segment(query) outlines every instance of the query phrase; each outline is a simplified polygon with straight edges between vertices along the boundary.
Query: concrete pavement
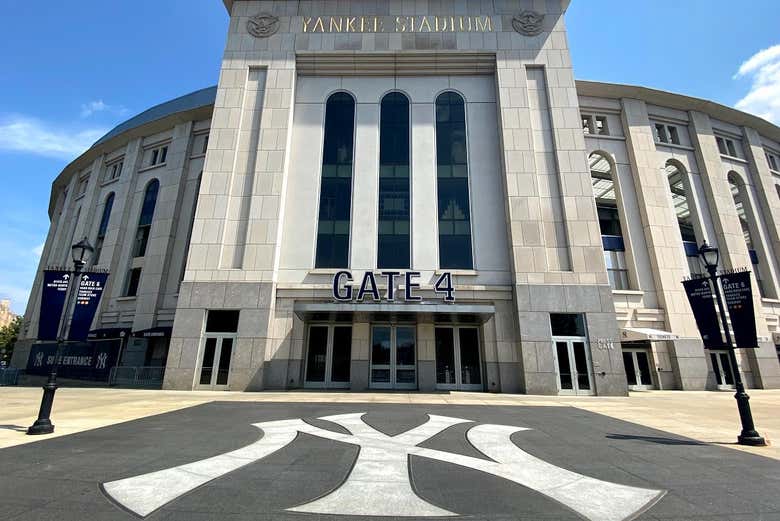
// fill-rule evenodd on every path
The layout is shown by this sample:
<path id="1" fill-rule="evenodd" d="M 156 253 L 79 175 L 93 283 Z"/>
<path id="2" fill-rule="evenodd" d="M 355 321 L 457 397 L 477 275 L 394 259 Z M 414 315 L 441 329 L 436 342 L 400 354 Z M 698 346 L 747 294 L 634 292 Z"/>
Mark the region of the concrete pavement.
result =
<path id="1" fill-rule="evenodd" d="M 628 397 L 563 397 L 456 392 L 426 393 L 381 393 L 309 392 L 304 391 L 248 393 L 230 392 L 136 390 L 92 388 L 62 388 L 57 391 L 52 417 L 56 429 L 53 435 L 38 437 L 27 436 L 23 431 L 35 420 L 42 391 L 37 387 L 2 387 L 0 391 L 0 448 L 38 441 L 155 415 L 215 401 L 308 403 L 313 402 L 342 403 L 521 406 L 572 407 L 683 436 L 780 460 L 780 445 L 756 448 L 739 446 L 735 443 L 739 428 L 739 419 L 733 392 L 654 391 L 633 393 Z M 780 390 L 749 390 L 754 418 L 759 432 L 769 440 L 780 439 Z"/>

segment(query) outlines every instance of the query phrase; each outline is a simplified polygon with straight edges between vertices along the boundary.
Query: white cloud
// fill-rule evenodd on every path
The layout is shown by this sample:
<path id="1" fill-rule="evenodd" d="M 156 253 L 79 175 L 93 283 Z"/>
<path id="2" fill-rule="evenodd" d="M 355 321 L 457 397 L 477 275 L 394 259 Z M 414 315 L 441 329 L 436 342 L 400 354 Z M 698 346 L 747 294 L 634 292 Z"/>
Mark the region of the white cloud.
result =
<path id="1" fill-rule="evenodd" d="M 115 106 L 107 104 L 101 99 L 88 102 L 89 103 L 82 104 L 81 109 L 81 117 L 86 118 L 98 112 L 107 112 L 118 115 L 125 115 L 128 111 L 126 108 L 120 105 Z"/>
<path id="2" fill-rule="evenodd" d="M 0 300 L 4 300 L 7 299 L 11 301 L 11 308 L 13 312 L 20 315 L 24 313 L 31 290 L 31 286 L 19 286 L 11 284 L 6 284 L 0 283 Z M 32 283 L 32 278 L 29 282 Z"/>
<path id="3" fill-rule="evenodd" d="M 750 91 L 734 105 L 737 109 L 757 115 L 776 124 L 780 124 L 780 43 L 758 52 L 742 63 L 733 79 L 749 78 L 751 82 Z"/>
<path id="4" fill-rule="evenodd" d="M 53 125 L 31 117 L 20 115 L 11 115 L 0 119 L 0 151 L 21 152 L 67 160 L 71 160 L 89 148 L 96 140 L 108 131 L 104 128 L 95 128 L 79 129 L 59 127 Z"/>
<path id="5" fill-rule="evenodd" d="M 45 243 L 40 244 L 34 248 L 32 250 L 33 255 L 39 260 L 43 252 L 44 246 L 45 248 Z"/>

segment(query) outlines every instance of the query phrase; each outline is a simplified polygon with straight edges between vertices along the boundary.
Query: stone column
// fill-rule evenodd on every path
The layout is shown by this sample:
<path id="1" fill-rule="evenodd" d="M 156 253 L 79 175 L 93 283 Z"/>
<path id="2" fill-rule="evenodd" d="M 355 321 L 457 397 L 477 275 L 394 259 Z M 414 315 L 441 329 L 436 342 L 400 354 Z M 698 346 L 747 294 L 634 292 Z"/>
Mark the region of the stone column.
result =
<path id="1" fill-rule="evenodd" d="M 702 184 L 712 212 L 713 223 L 716 234 L 716 243 L 719 247 L 721 266 L 726 269 L 753 267 L 748 251 L 727 176 L 728 170 L 722 163 L 709 115 L 691 110 L 690 115 L 692 139 L 697 152 L 697 160 L 702 171 Z M 767 339 L 759 342 L 759 349 L 747 349 L 738 351 L 740 363 L 746 358 L 752 373 L 755 386 L 767 388 L 780 386 L 780 367 L 778 366 L 775 348 L 762 313 L 763 308 L 760 295 L 754 282 L 753 287 L 754 307 L 756 311 L 756 327 L 758 336 Z M 756 151 L 751 148 L 756 145 L 746 140 L 745 147 L 754 160 L 751 165 L 756 166 Z M 760 234 L 753 240 L 762 241 L 764 237 Z M 746 180 L 745 190 L 749 189 L 750 180 Z M 764 156 L 760 153 L 760 160 L 765 162 Z M 758 222 L 754 228 L 760 228 Z"/>
<path id="2" fill-rule="evenodd" d="M 707 381 L 707 368 L 701 340 L 681 282 L 689 274 L 679 228 L 672 204 L 668 181 L 663 171 L 664 165 L 658 163 L 654 139 L 646 105 L 643 101 L 631 99 L 621 99 L 624 131 L 646 241 L 659 302 L 665 311 L 666 324 L 670 331 L 682 337 L 669 343 L 672 366 L 677 378 L 679 388 L 685 390 L 700 390 L 705 388 Z"/>

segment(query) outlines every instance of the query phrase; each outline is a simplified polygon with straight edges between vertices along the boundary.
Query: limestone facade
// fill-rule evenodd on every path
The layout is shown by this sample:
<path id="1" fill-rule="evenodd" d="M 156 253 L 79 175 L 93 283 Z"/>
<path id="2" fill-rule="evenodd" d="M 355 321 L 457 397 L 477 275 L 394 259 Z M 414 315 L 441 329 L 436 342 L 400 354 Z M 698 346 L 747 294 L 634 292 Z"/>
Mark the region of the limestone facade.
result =
<path id="1" fill-rule="evenodd" d="M 512 393 L 625 395 L 631 380 L 626 363 L 646 373 L 644 386 L 665 389 L 714 389 L 728 384 L 720 358 L 704 351 L 680 281 L 692 270 L 678 224 L 680 195 L 670 192 L 670 173 L 682 182 L 694 238 L 720 247 L 723 268 L 754 266 L 763 290 L 755 292 L 760 348 L 739 350 L 740 369 L 749 386 L 769 388 L 780 386 L 780 368 L 772 335 L 780 332 L 780 170 L 780 129 L 764 121 L 717 104 L 644 88 L 574 80 L 563 20 L 568 1 L 498 0 L 351 2 L 226 1 L 231 18 L 218 86 L 209 101 L 196 93 L 157 108 L 157 114 L 114 130 L 65 169 L 52 187 L 51 227 L 40 266 L 65 263 L 73 238 L 96 238 L 108 196 L 115 194 L 98 266 L 111 269 L 110 284 L 93 327 L 139 331 L 170 326 L 164 387 L 174 389 L 214 388 L 236 390 L 289 389 L 335 382 L 311 377 L 318 363 L 313 328 L 328 332 L 322 370 L 333 375 L 336 327 L 349 327 L 349 380 L 335 383 L 356 390 L 377 386 L 380 374 L 412 370 L 412 381 L 396 381 L 420 390 L 459 388 Z M 416 271 L 422 302 L 337 302 L 332 295 L 333 276 L 343 267 L 359 278 L 378 269 L 381 103 L 390 92 L 403 93 L 410 105 L 410 265 L 403 271 Z M 437 194 L 437 98 L 444 92 L 454 92 L 464 100 L 472 269 L 445 269 L 440 264 Z M 316 267 L 326 107 L 333 93 L 347 93 L 355 104 L 348 264 L 337 269 Z M 611 174 L 621 232 L 620 269 L 605 265 L 604 241 L 592 176 L 594 153 Z M 402 332 L 413 337 L 413 363 L 377 363 L 380 328 L 395 347 Z M 37 328 L 40 274 L 26 313 L 24 339 L 15 352 L 15 364 L 23 367 Z M 444 340 L 451 326 L 455 334 L 477 327 L 477 370 L 469 373 L 465 347 L 456 355 Z M 145 253 L 137 256 L 138 226 L 148 188 L 154 179 L 160 184 Z M 544 15 L 538 35 L 516 31 L 517 15 L 526 9 Z M 444 271 L 452 274 L 456 302 L 443 302 L 434 285 Z M 235 328 L 216 331 L 210 319 L 223 310 L 238 313 Z M 562 315 L 578 318 L 582 332 L 553 335 Z M 460 376 L 450 382 L 442 357 L 451 356 Z M 138 290 L 128 295 L 132 270 L 140 270 Z M 728 179 L 738 180 L 740 206 L 736 205 Z M 167 147 L 165 161 L 153 165 L 153 153 Z M 117 160 L 122 162 L 121 174 L 111 179 Z M 750 231 L 749 248 L 740 215 Z"/>

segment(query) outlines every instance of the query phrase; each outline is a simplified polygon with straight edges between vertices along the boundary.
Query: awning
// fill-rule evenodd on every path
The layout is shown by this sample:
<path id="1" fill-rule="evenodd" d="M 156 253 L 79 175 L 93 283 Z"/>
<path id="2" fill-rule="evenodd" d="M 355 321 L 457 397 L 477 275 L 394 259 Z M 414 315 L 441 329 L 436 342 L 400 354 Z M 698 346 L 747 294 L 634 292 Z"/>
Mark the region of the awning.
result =
<path id="1" fill-rule="evenodd" d="M 130 328 L 99 328 L 88 332 L 87 339 L 92 340 L 112 339 L 123 338 L 130 334 Z"/>
<path id="2" fill-rule="evenodd" d="M 407 303 L 369 303 L 347 302 L 314 303 L 296 302 L 294 306 L 294 312 L 301 319 L 307 321 L 315 320 L 332 321 L 342 320 L 347 321 L 382 321 L 391 320 L 405 322 L 417 322 L 424 321 L 439 322 L 484 323 L 495 315 L 495 306 L 487 304 L 458 304 L 424 303 L 411 304 Z"/>
<path id="3" fill-rule="evenodd" d="M 677 335 L 666 331 L 650 328 L 626 327 L 621 329 L 620 336 L 622 341 L 626 342 L 637 341 L 660 341 L 675 340 L 681 338 Z"/>
<path id="4" fill-rule="evenodd" d="M 133 332 L 133 336 L 136 337 L 151 338 L 170 337 L 172 332 L 172 327 L 168 326 L 160 326 L 142 330 Z"/>

